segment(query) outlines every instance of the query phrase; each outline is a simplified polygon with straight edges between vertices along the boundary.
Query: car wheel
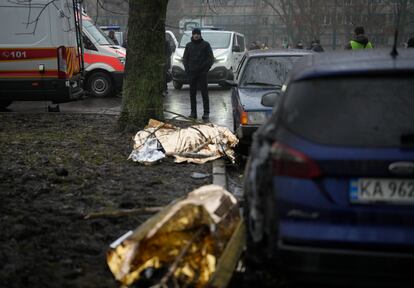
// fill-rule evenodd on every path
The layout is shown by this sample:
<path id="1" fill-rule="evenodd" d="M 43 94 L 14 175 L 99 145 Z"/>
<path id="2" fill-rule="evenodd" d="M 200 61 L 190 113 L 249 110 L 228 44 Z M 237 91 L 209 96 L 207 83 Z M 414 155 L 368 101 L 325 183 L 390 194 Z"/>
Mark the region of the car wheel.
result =
<path id="1" fill-rule="evenodd" d="M 5 100 L 1 101 L 0 102 L 0 108 L 6 108 L 14 101 L 10 101 Z"/>
<path id="2" fill-rule="evenodd" d="M 95 97 L 107 97 L 112 95 L 114 89 L 112 80 L 108 74 L 104 72 L 95 72 L 88 77 L 87 84 L 87 90 Z"/>
<path id="3" fill-rule="evenodd" d="M 183 84 L 183 83 L 173 80 L 173 86 L 176 90 L 180 90 L 182 88 Z"/>

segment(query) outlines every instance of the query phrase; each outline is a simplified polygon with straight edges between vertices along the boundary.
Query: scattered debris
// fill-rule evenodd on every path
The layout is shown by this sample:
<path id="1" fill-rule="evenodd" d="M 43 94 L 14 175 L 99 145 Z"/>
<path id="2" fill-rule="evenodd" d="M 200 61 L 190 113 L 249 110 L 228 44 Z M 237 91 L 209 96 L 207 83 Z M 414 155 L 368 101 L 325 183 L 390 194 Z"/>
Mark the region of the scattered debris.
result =
<path id="1" fill-rule="evenodd" d="M 203 179 L 211 176 L 211 174 L 204 173 L 194 172 L 191 174 L 191 178 L 196 179 Z"/>
<path id="2" fill-rule="evenodd" d="M 238 143 L 238 139 L 229 129 L 209 123 L 207 124 L 196 124 L 186 128 L 180 128 L 170 124 L 151 119 L 145 129 L 138 132 L 134 138 L 134 149 L 128 159 L 144 163 L 154 161 L 151 157 L 155 152 L 165 151 L 165 155 L 175 157 L 175 162 L 179 163 L 183 162 L 196 163 L 202 164 L 219 158 L 226 155 L 230 160 L 234 162 L 235 156 L 233 149 Z M 160 143 L 161 147 L 152 144 L 150 149 L 148 142 L 153 142 L 155 138 Z M 142 157 L 135 156 L 140 154 Z"/>
<path id="3" fill-rule="evenodd" d="M 200 188 L 188 194 L 186 198 L 173 202 L 151 218 L 131 233 L 114 242 L 107 254 L 107 263 L 114 276 L 123 286 L 156 287 L 225 287 L 230 279 L 244 247 L 244 226 L 239 214 L 237 201 L 230 193 L 219 186 L 209 185 Z"/>

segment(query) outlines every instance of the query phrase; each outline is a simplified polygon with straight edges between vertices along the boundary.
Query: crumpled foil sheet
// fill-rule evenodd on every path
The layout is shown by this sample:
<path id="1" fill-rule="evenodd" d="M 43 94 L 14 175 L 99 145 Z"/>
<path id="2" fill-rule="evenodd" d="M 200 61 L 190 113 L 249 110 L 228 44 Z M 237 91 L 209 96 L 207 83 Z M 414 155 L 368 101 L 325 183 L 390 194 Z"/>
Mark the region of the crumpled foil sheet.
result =
<path id="1" fill-rule="evenodd" d="M 164 158 L 165 158 L 165 154 L 161 151 L 161 145 L 155 137 L 155 136 L 147 138 L 147 139 L 140 149 L 137 149 L 133 150 L 129 157 L 130 158 L 134 161 L 137 162 L 150 164 L 151 163 L 156 162 Z"/>
<path id="2" fill-rule="evenodd" d="M 107 253 L 107 263 L 114 276 L 123 286 L 146 287 L 155 286 L 154 282 L 147 286 L 143 284 L 149 281 L 146 277 L 147 271 L 156 271 L 160 274 L 159 279 L 152 279 L 152 282 L 165 277 L 167 271 L 187 245 L 188 250 L 178 263 L 165 287 L 207 287 L 209 281 L 215 270 L 216 264 L 240 220 L 237 201 L 231 193 L 216 185 L 206 185 L 188 194 L 186 198 L 170 204 L 157 214 L 152 217 L 134 231 L 133 234 Z"/>
<path id="3" fill-rule="evenodd" d="M 196 163 L 201 164 L 226 156 L 233 161 L 235 160 L 235 154 L 233 149 L 238 143 L 238 139 L 230 130 L 225 127 L 215 125 L 210 123 L 194 125 L 187 128 L 180 128 L 166 123 L 151 119 L 145 129 L 138 132 L 134 138 L 134 149 L 131 155 L 135 155 L 138 151 L 142 150 L 148 140 L 155 136 L 164 149 L 166 156 L 171 156 L 175 157 L 175 162 L 179 163 L 183 162 Z M 134 159 L 130 155 L 129 159 Z"/>

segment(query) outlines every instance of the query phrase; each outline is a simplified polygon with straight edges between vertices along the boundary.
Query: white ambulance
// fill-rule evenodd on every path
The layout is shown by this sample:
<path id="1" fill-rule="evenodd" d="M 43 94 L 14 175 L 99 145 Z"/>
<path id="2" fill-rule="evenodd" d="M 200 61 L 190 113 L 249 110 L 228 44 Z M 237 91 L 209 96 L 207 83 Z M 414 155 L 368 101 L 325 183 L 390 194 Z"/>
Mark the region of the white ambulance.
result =
<path id="1" fill-rule="evenodd" d="M 85 88 L 89 94 L 95 97 L 106 97 L 115 95 L 117 93 L 121 92 L 122 88 L 124 74 L 126 54 L 126 49 L 119 45 L 115 45 L 113 41 L 100 28 L 95 25 L 93 20 L 85 14 L 83 14 L 82 19 L 83 50 L 85 67 Z"/>
<path id="2" fill-rule="evenodd" d="M 82 97 L 84 93 L 81 87 L 82 65 L 82 58 L 80 46 L 80 32 L 79 17 L 75 11 L 78 4 L 76 0 L 42 0 L 18 1 L 0 0 L 0 107 L 6 107 L 13 101 L 50 101 L 57 103 L 72 101 Z"/>

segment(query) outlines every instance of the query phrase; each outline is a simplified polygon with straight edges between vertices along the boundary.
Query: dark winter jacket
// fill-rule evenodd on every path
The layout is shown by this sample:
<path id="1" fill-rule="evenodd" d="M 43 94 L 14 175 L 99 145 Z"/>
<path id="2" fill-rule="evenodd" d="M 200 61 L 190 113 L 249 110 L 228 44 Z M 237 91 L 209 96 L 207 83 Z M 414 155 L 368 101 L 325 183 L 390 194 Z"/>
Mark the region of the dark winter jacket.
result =
<path id="1" fill-rule="evenodd" d="M 191 74 L 198 73 L 207 73 L 213 64 L 214 62 L 214 56 L 210 44 L 202 39 L 196 41 L 192 39 L 191 42 L 187 43 L 184 53 L 183 58 L 183 62 L 186 72 Z"/>
<path id="2" fill-rule="evenodd" d="M 360 35 L 356 35 L 353 40 L 350 41 L 346 47 L 346 49 L 350 49 L 348 50 L 355 49 L 362 49 L 373 48 L 372 44 L 371 43 L 365 35 L 361 34 Z"/>

